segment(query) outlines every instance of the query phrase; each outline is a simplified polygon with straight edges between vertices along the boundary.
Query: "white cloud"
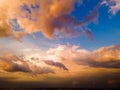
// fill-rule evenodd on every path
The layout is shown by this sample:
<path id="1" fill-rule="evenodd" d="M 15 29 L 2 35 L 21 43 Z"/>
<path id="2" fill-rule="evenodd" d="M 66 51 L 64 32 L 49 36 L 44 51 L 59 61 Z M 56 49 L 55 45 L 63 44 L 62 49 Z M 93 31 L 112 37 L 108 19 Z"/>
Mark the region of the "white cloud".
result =
<path id="1" fill-rule="evenodd" d="M 120 0 L 103 0 L 102 4 L 107 4 L 105 5 L 109 6 L 110 10 L 108 11 L 111 12 L 114 16 L 120 9 Z"/>

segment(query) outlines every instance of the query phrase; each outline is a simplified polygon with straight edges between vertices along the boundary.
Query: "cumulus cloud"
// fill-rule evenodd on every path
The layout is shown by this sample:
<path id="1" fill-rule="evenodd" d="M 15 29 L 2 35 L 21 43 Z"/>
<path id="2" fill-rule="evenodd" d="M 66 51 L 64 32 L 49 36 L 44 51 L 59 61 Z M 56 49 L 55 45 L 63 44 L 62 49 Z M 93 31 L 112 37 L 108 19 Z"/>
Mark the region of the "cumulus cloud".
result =
<path id="1" fill-rule="evenodd" d="M 94 67 L 109 68 L 120 68 L 120 64 L 119 66 L 120 62 L 120 46 L 119 45 L 117 46 L 113 46 L 101 48 L 97 50 L 92 52 L 92 53 L 87 56 L 87 58 L 82 59 L 78 59 L 77 62 L 79 64 L 81 64 L 90 66 Z"/>
<path id="2" fill-rule="evenodd" d="M 58 61 L 62 61 L 66 60 L 70 61 L 77 60 L 75 59 L 85 57 L 90 54 L 90 51 L 84 49 L 80 49 L 79 46 L 75 45 L 71 46 L 65 45 L 59 45 L 55 48 L 50 48 L 50 49 L 46 51 L 46 57 L 43 59 L 48 60 L 46 59 L 50 60 L 50 59 Z"/>
<path id="3" fill-rule="evenodd" d="M 67 62 L 71 61 L 77 64 L 81 65 L 85 65 L 93 67 L 108 68 L 120 68 L 120 45 L 116 45 L 107 47 L 103 47 L 98 49 L 91 52 L 87 50 L 83 49 L 80 49 L 79 46 L 74 46 L 76 45 L 72 46 L 60 45 L 56 48 L 51 48 L 51 49 L 47 51 L 46 58 L 47 59 L 53 59 L 51 60 L 55 59 L 59 61 L 69 61 Z"/>
<path id="4" fill-rule="evenodd" d="M 113 13 L 111 14 L 116 14 L 120 9 L 120 1 L 118 0 L 103 0 L 102 3 L 100 1 L 93 9 L 89 14 L 85 16 L 80 20 L 70 14 L 75 10 L 75 5 L 77 2 L 80 6 L 81 5 L 85 2 L 82 2 L 82 0 L 69 0 L 69 4 L 68 1 L 68 0 L 45 0 L 33 0 L 35 1 L 29 0 L 16 0 L 10 0 L 12 1 L 6 0 L 1 0 L 0 3 L 0 13 L 1 11 L 0 20 L 0 37 L 10 37 L 14 38 L 18 40 L 26 35 L 31 34 L 32 34 L 35 32 L 40 32 L 46 37 L 50 39 L 53 39 L 54 37 L 61 38 L 68 36 L 80 36 L 80 35 L 85 33 L 90 40 L 94 39 L 93 38 L 93 36 L 91 30 L 87 29 L 83 28 L 85 27 L 87 28 L 87 25 L 92 22 L 97 20 L 98 19 L 99 11 L 98 9 L 104 4 L 108 6 L 109 6 L 110 10 L 109 11 Z M 13 3 L 11 6 L 11 2 Z"/>
<path id="5" fill-rule="evenodd" d="M 79 20 L 75 17 L 71 15 L 70 14 L 74 11 L 75 7 L 74 8 L 75 3 L 78 3 L 80 5 L 82 4 L 82 0 L 69 0 L 69 4 L 68 1 L 68 0 L 46 0 L 33 0 L 35 1 L 29 0 L 16 0 L 18 1 L 13 0 L 11 1 L 7 0 L 3 0 L 1 1 L 0 2 L 0 10 L 1 14 L 0 21 L 0 37 L 12 36 L 13 37 L 18 39 L 28 34 L 31 34 L 35 32 L 39 32 L 43 33 L 44 36 L 48 38 L 54 38 L 55 35 L 56 37 L 56 33 L 58 37 L 73 36 L 78 36 L 84 33 L 90 38 L 92 37 L 91 31 L 89 30 L 84 29 L 83 26 L 84 26 L 95 20 L 98 16 L 98 9 L 100 6 L 100 4 L 96 5 L 94 9 L 90 12 L 90 14 L 84 17 L 81 21 Z M 11 2 L 13 2 L 12 6 L 11 3 Z M 89 31 L 89 33 L 87 32 Z M 14 3 L 15 2 L 17 3 Z"/>
<path id="6" fill-rule="evenodd" d="M 94 62 L 91 62 L 94 64 L 91 66 L 95 66 L 98 67 L 96 66 L 101 67 L 116 68 L 120 68 L 119 63 L 120 65 L 120 45 L 115 45 L 117 46 L 113 46 L 105 47 L 101 48 L 93 52 L 90 58 L 91 60 L 92 58 Z"/>
<path id="7" fill-rule="evenodd" d="M 89 51 L 85 49 L 80 48 L 79 46 L 73 45 L 74 46 L 66 45 L 57 45 L 59 46 L 55 48 L 51 48 L 44 52 L 45 53 L 34 55 L 36 54 L 30 55 L 31 54 L 23 56 L 18 56 L 10 54 L 6 56 L 1 56 L 0 59 L 0 65 L 1 69 L 0 70 L 2 70 L 10 72 L 26 72 L 39 74 L 44 73 L 56 73 L 58 69 L 60 73 L 61 70 L 62 69 L 70 72 L 74 71 L 74 69 L 73 67 L 75 66 L 79 68 L 82 66 L 87 66 L 97 68 L 114 68 L 119 69 L 120 67 L 120 45 L 116 45 L 105 47 L 103 47 L 93 51 Z M 59 69 L 60 67 L 61 69 Z M 4 67 L 5 66 L 7 67 Z"/>
<path id="8" fill-rule="evenodd" d="M 3 57 L 2 56 L 0 61 L 1 69 L 5 70 L 6 71 L 21 71 L 33 73 L 55 73 L 57 69 L 58 70 L 60 71 L 62 69 L 68 71 L 68 70 L 71 71 L 71 70 L 74 71 L 72 67 L 70 66 L 79 66 L 79 65 L 92 67 L 99 68 L 120 68 L 120 45 L 116 45 L 105 47 L 103 47 L 93 51 L 89 51 L 85 49 L 80 48 L 79 46 L 73 45 L 74 46 L 66 45 L 59 45 L 55 48 L 51 48 L 44 52 L 40 54 L 41 53 L 25 55 L 23 59 L 23 57 L 9 54 L 9 55 Z M 4 65 L 9 66 L 4 69 Z M 60 70 L 58 69 L 61 68 Z"/>

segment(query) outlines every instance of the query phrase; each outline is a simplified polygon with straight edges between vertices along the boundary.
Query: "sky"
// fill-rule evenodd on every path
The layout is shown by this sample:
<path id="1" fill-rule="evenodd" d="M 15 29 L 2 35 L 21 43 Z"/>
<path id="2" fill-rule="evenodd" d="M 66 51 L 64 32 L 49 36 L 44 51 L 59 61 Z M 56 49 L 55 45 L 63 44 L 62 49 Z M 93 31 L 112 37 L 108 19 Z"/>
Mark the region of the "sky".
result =
<path id="1" fill-rule="evenodd" d="M 120 0 L 21 0 L 0 0 L 0 52 L 0 87 L 20 87 L 21 82 L 23 85 L 23 87 L 73 87 L 71 88 L 80 87 L 119 87 L 120 81 L 120 46 L 120 30 L 119 32 L 120 26 Z"/>

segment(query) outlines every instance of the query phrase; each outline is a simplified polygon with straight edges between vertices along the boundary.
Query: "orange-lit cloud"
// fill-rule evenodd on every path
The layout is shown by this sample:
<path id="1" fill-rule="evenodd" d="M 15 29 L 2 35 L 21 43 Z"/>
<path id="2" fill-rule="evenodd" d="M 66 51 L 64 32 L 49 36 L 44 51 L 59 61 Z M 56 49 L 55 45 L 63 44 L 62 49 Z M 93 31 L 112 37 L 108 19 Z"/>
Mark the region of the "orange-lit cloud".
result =
<path id="1" fill-rule="evenodd" d="M 98 16 L 98 11 L 99 5 L 96 6 L 91 13 L 83 18 L 84 19 L 80 21 L 78 20 L 74 17 L 70 15 L 74 10 L 75 9 L 74 6 L 75 3 L 79 3 L 80 6 L 82 4 L 82 0 L 69 0 L 69 4 L 68 1 L 68 0 L 61 1 L 61 0 L 39 0 L 31 1 L 33 0 L 24 1 L 26 0 L 16 0 L 18 1 L 12 0 L 13 1 L 6 0 L 2 1 L 0 1 L 0 10 L 1 14 L 0 21 L 0 37 L 8 37 L 6 36 L 12 37 L 17 39 L 21 38 L 25 35 L 34 33 L 35 32 L 41 32 L 43 33 L 45 37 L 50 38 L 54 38 L 54 37 L 56 34 L 60 36 L 58 37 L 73 36 L 78 36 L 84 33 L 90 38 L 92 38 L 92 33 L 88 33 L 88 31 L 91 32 L 90 30 L 82 28 L 83 25 L 87 24 L 95 20 Z M 20 32 L 20 34 L 18 30 L 17 32 L 13 30 L 12 26 L 10 25 L 10 21 L 15 18 L 18 20 L 17 22 L 22 29 Z M 11 6 L 11 2 L 17 2 L 15 4 L 13 3 Z M 76 29 L 77 27 L 79 30 L 78 32 Z M 17 29 L 19 29 L 18 26 Z M 13 26 L 15 27 L 14 24 Z M 80 26 L 81 28 L 79 28 Z M 24 33 L 21 33 L 22 32 Z"/>
<path id="2" fill-rule="evenodd" d="M 18 40 L 24 36 L 28 34 L 32 34 L 35 32 L 40 32 L 46 37 L 50 39 L 52 39 L 56 36 L 62 38 L 60 37 L 73 36 L 80 36 L 80 35 L 85 33 L 86 34 L 88 38 L 93 39 L 92 32 L 88 29 L 86 29 L 82 27 L 85 26 L 87 27 L 87 25 L 92 22 L 97 20 L 98 19 L 99 11 L 98 12 L 99 7 L 104 4 L 110 7 L 110 10 L 108 10 L 114 14 L 116 14 L 116 12 L 120 10 L 120 1 L 118 0 L 104 0 L 96 5 L 94 8 L 88 15 L 84 16 L 82 20 L 79 20 L 75 17 L 70 15 L 75 9 L 74 5 L 77 3 L 80 5 L 84 4 L 83 3 L 82 0 L 69 0 L 69 4 L 68 1 L 68 0 L 45 0 L 33 0 L 35 1 L 29 0 L 16 0 L 18 1 L 13 0 L 9 1 L 10 0 L 1 0 L 0 3 L 0 13 L 1 11 L 0 20 L 0 37 L 10 37 L 14 38 Z M 15 25 L 11 25 L 10 22 L 10 21 L 14 19 L 17 19 L 17 24 L 20 26 L 15 28 L 17 29 L 14 31 L 12 27 L 15 27 Z M 13 3 L 11 6 L 12 1 Z M 15 1 L 17 3 L 14 3 Z M 18 30 L 17 32 L 15 31 Z M 114 3 L 116 4 L 113 4 Z M 23 29 L 20 29 L 21 28 Z"/>
<path id="3" fill-rule="evenodd" d="M 0 57 L 0 70 L 6 71 L 9 72 L 26 72 L 39 74 L 54 73 L 54 70 L 50 69 L 52 68 L 44 67 L 39 67 L 35 65 L 34 65 L 28 61 L 26 61 L 23 59 L 19 57 L 12 54 L 10 54 L 5 57 Z"/>
<path id="4" fill-rule="evenodd" d="M 17 71 L 26 72 L 30 72 L 30 70 L 27 66 L 18 64 L 17 63 L 13 63 L 11 59 L 0 57 L 0 70 L 3 70 L 9 72 L 19 72 Z"/>
<path id="5" fill-rule="evenodd" d="M 30 51 L 34 53 L 32 54 L 27 53 L 23 55 L 25 56 L 18 56 L 11 54 L 5 55 L 1 55 L 0 58 L 0 80 L 1 80 L 5 77 L 12 77 L 11 82 L 11 84 L 13 79 L 14 83 L 16 80 L 19 83 L 18 81 L 22 81 L 25 82 L 25 86 L 27 83 L 28 85 L 32 83 L 33 87 L 37 86 L 37 85 L 44 82 L 43 86 L 49 85 L 54 87 L 55 86 L 65 86 L 65 88 L 68 84 L 68 87 L 86 87 L 90 86 L 95 87 L 105 87 L 114 86 L 118 87 L 120 82 L 119 83 L 119 78 L 120 72 L 119 74 L 120 68 L 120 45 L 116 45 L 105 47 L 103 47 L 93 51 L 89 51 L 85 49 L 80 48 L 80 47 L 75 45 L 71 46 L 65 45 L 58 45 L 57 47 L 48 49 L 43 53 L 37 52 L 37 55 L 32 49 L 28 51 Z M 4 79 L 4 83 L 5 81 L 7 79 Z M 27 82 L 27 81 L 31 81 L 32 82 Z"/>
<path id="6" fill-rule="evenodd" d="M 119 45 L 106 47 L 101 48 L 91 52 L 87 50 L 83 49 L 79 49 L 79 47 L 77 46 L 71 46 L 71 47 L 63 45 L 58 46 L 57 48 L 55 48 L 48 50 L 46 55 L 44 56 L 47 56 L 43 59 L 48 59 L 52 60 L 50 59 L 57 61 L 57 60 L 62 62 L 67 61 L 70 62 L 68 61 L 72 61 L 72 62 L 77 64 L 90 66 L 93 67 L 108 68 L 120 68 L 119 63 L 120 65 L 120 47 Z M 63 60 L 64 58 L 64 61 Z"/>
<path id="7" fill-rule="evenodd" d="M 103 68 L 114 68 L 119 69 L 120 67 L 120 47 L 119 45 L 106 47 L 103 47 L 99 49 L 92 51 L 87 51 L 89 50 L 78 48 L 80 47 L 75 45 L 71 46 L 63 45 L 57 45 L 59 46 L 55 48 L 51 48 L 46 51 L 42 53 L 39 52 L 31 54 L 27 53 L 22 56 L 18 56 L 11 54 L 10 54 L 6 56 L 5 55 L 1 57 L 0 61 L 2 69 L 3 69 L 5 64 L 8 65 L 7 71 L 8 70 L 9 72 L 9 68 L 17 71 L 23 71 L 21 70 L 28 72 L 26 71 L 33 73 L 43 73 L 41 72 L 48 73 L 54 73 L 58 71 L 70 71 L 68 72 L 74 71 L 74 69 L 73 67 L 81 68 L 81 66 L 86 67 Z M 32 49 L 28 51 L 32 51 L 30 52 L 34 51 Z"/>

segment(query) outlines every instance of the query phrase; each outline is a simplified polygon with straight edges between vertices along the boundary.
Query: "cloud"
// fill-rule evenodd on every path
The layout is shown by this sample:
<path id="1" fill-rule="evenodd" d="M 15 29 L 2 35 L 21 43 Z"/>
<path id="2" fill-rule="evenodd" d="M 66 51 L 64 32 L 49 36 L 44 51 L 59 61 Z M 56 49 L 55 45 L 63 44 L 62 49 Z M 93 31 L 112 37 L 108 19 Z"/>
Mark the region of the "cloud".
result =
<path id="1" fill-rule="evenodd" d="M 65 59 L 63 60 L 73 61 L 77 59 L 78 58 L 86 57 L 86 56 L 90 54 L 90 52 L 89 51 L 84 49 L 80 49 L 79 46 L 75 45 L 70 46 L 68 45 L 59 45 L 55 48 L 50 48 L 50 49 L 46 51 L 46 57 L 43 59 L 47 60 L 51 60 L 50 59 L 57 61 L 62 61 L 63 57 Z"/>
<path id="2" fill-rule="evenodd" d="M 35 51 L 34 54 L 29 54 L 29 53 L 23 56 L 18 56 L 12 54 L 5 56 L 1 57 L 0 64 L 1 62 L 1 69 L 6 71 L 21 71 L 33 73 L 56 73 L 57 70 L 61 71 L 62 70 L 57 68 L 63 68 L 61 69 L 68 71 L 69 69 L 69 72 L 74 71 L 74 69 L 73 67 L 75 66 L 79 68 L 82 66 L 85 67 L 87 66 L 97 68 L 114 68 L 119 69 L 120 67 L 120 45 L 116 45 L 105 47 L 103 47 L 93 51 L 89 51 L 85 49 L 80 48 L 79 46 L 73 45 L 74 46 L 66 45 L 59 45 L 55 48 L 51 48 L 47 50 L 44 52 L 35 54 Z M 8 67 L 7 70 L 3 68 L 5 64 L 9 66 Z M 33 51 L 32 48 L 31 51 Z M 35 58 L 32 58 L 33 57 Z"/>
<path id="3" fill-rule="evenodd" d="M 51 60 L 44 60 L 42 61 L 49 65 L 61 68 L 67 71 L 68 71 L 68 68 L 63 64 L 59 62 L 55 62 Z"/>
<path id="4" fill-rule="evenodd" d="M 109 6 L 110 10 L 108 11 L 111 12 L 114 16 L 120 9 L 120 0 L 103 0 L 102 4 L 107 4 L 105 5 Z"/>
<path id="5" fill-rule="evenodd" d="M 94 39 L 93 34 L 91 31 L 92 30 L 87 29 L 84 31 L 86 36 L 87 36 L 88 39 L 93 40 Z"/>
<path id="6" fill-rule="evenodd" d="M 31 72 L 29 68 L 25 66 L 17 64 L 18 63 L 14 63 L 10 60 L 5 58 L 0 57 L 0 70 L 3 70 L 9 72 Z"/>
<path id="7" fill-rule="evenodd" d="M 48 85 L 50 85 L 48 87 L 60 86 L 65 87 L 119 87 L 119 78 L 120 72 L 119 74 L 120 68 L 120 45 L 116 45 L 104 47 L 97 49 L 93 51 L 89 51 L 85 49 L 80 48 L 79 46 L 73 45 L 74 46 L 66 45 L 58 45 L 57 47 L 49 49 L 42 54 L 37 52 L 38 55 L 33 54 L 33 55 L 28 54 L 29 58 L 14 55 L 10 54 L 3 57 L 1 55 L 0 60 L 0 77 L 16 77 L 14 80 L 14 78 L 10 80 L 8 79 L 10 81 L 15 81 L 26 82 L 22 84 L 24 85 L 28 85 L 26 86 L 29 87 L 29 85 L 33 85 L 31 87 L 42 87 Z M 65 70 L 65 66 L 69 71 L 69 72 L 64 71 L 58 68 L 61 68 Z M 36 83 L 44 83 L 40 86 Z M 3 72 L 3 70 L 5 71 L 7 72 Z M 12 86 L 10 85 L 8 84 L 8 86 Z M 4 82 L 4 81 L 5 80 L 1 81 Z M 15 73 L 12 72 L 17 72 Z M 19 82 L 18 85 L 19 87 Z"/>
<path id="8" fill-rule="evenodd" d="M 81 64 L 86 65 L 93 67 L 108 68 L 120 68 L 120 64 L 119 66 L 120 62 L 120 56 L 119 58 L 120 54 L 120 46 L 119 45 L 117 46 L 104 47 L 92 52 L 93 53 L 91 53 L 85 58 L 76 60 L 78 64 L 79 64 L 83 65 Z"/>
<path id="9" fill-rule="evenodd" d="M 119 63 L 120 65 L 120 61 L 114 61 L 116 60 L 111 61 L 113 60 L 102 62 L 98 62 L 90 59 L 87 61 L 79 61 L 78 59 L 77 63 L 81 65 L 87 65 L 92 67 L 105 68 L 120 68 Z"/>
<path id="10" fill-rule="evenodd" d="M 21 85 L 28 88 L 34 88 L 36 87 L 41 88 L 45 87 L 50 88 L 56 87 L 73 88 L 101 88 L 99 87 L 108 88 L 119 88 L 120 80 L 119 76 L 120 76 L 119 70 L 111 69 L 110 70 L 106 69 L 101 69 L 99 68 L 95 69 L 87 68 L 89 69 L 84 69 L 84 71 L 79 71 L 78 73 L 74 72 L 75 73 L 62 72 L 64 73 L 51 74 L 43 75 L 41 74 L 33 76 L 33 73 L 32 76 L 27 73 L 15 73 L 10 74 L 6 73 L 3 74 L 2 72 L 2 76 L 0 73 L 0 77 L 1 83 L 0 81 L 1 86 L 0 87 L 5 87 L 3 88 L 10 87 L 16 87 L 20 88 L 21 86 Z"/>
<path id="11" fill-rule="evenodd" d="M 6 13 L 5 13 L 1 11 L 5 10 L 0 8 L 0 12 L 2 12 L 0 15 L 0 37 L 10 37 L 8 36 L 12 35 L 12 31 L 10 27 L 7 22 L 6 17 L 7 19 Z"/>
<path id="12" fill-rule="evenodd" d="M 75 5 L 77 2 L 80 6 L 81 5 L 85 3 L 81 1 L 83 0 L 69 0 L 69 2 L 68 4 L 68 0 L 60 1 L 62 0 L 33 0 L 35 1 L 30 0 L 26 1 L 27 0 L 17 0 L 17 2 L 14 0 L 10 1 L 8 0 L 0 1 L 0 13 L 1 11 L 0 20 L 0 37 L 10 37 L 14 38 L 18 40 L 23 37 L 29 34 L 33 34 L 35 32 L 39 32 L 43 34 L 46 37 L 50 39 L 51 39 L 55 38 L 53 37 L 60 38 L 71 36 L 79 36 L 85 33 L 90 40 L 94 39 L 91 31 L 92 30 L 86 29 L 84 27 L 88 28 L 87 27 L 88 24 L 97 20 L 99 15 L 99 11 L 98 9 L 103 5 L 107 5 L 110 9 L 109 11 L 113 13 L 111 14 L 116 14 L 120 9 L 120 1 L 118 0 L 103 0 L 101 4 L 101 2 L 98 2 L 98 4 L 96 4 L 89 14 L 85 16 L 80 20 L 79 20 L 71 14 L 75 9 Z M 11 3 L 11 2 L 13 2 L 12 6 Z"/>
<path id="13" fill-rule="evenodd" d="M 93 65 L 97 67 L 97 66 L 100 67 L 116 68 L 120 68 L 119 63 L 120 65 L 120 45 L 115 45 L 117 46 L 113 46 L 105 47 L 101 48 L 93 52 L 93 56 L 90 58 L 93 59 L 94 62 L 93 63 Z M 95 62 L 95 65 L 94 63 Z"/>
<path id="14" fill-rule="evenodd" d="M 34 65 L 28 61 L 26 61 L 21 57 L 16 56 L 12 54 L 10 54 L 5 57 L 0 57 L 0 70 L 1 70 L 9 72 L 27 72 L 37 74 L 43 74 L 50 73 L 54 73 L 54 70 L 50 69 L 52 68 L 44 67 L 39 67 L 35 65 Z"/>
<path id="15" fill-rule="evenodd" d="M 37 74 L 42 74 L 55 73 L 55 71 L 49 67 L 45 66 L 47 67 L 38 66 L 33 64 L 29 66 L 31 67 L 30 68 L 32 72 L 30 73 Z"/>
<path id="16" fill-rule="evenodd" d="M 15 39 L 19 41 L 22 39 L 20 38 L 22 38 L 27 35 L 25 34 L 27 33 L 21 32 L 16 32 L 15 35 Z"/>
<path id="17" fill-rule="evenodd" d="M 1 31 L 0 37 L 12 36 L 13 37 L 19 39 L 28 34 L 32 34 L 35 32 L 40 32 L 46 37 L 50 39 L 50 38 L 54 38 L 56 36 L 62 38 L 60 37 L 71 36 L 79 36 L 82 34 L 86 33 L 86 34 L 90 40 L 92 35 L 90 29 L 89 32 L 91 33 L 88 33 L 88 28 L 87 30 L 83 28 L 83 26 L 87 26 L 90 23 L 96 20 L 98 16 L 98 10 L 100 6 L 99 4 L 95 6 L 95 8 L 86 16 L 81 20 L 79 20 L 75 17 L 70 14 L 75 10 L 75 5 L 77 2 L 80 6 L 83 3 L 82 0 L 69 0 L 69 2 L 68 4 L 68 0 L 60 1 L 62 0 L 33 0 L 35 1 L 30 0 L 26 1 L 27 0 L 17 0 L 17 2 L 14 0 L 11 1 L 7 0 L 2 0 L 0 3 L 0 10 L 2 18 L 1 16 L 0 20 L 0 33 Z M 13 2 L 12 6 L 11 3 L 11 2 Z M 15 2 L 17 3 L 14 3 Z"/>
<path id="18" fill-rule="evenodd" d="M 80 65 L 93 67 L 106 68 L 120 68 L 120 45 L 117 45 L 105 47 L 100 48 L 91 52 L 87 50 L 83 49 L 80 49 L 79 46 L 77 46 L 73 45 L 73 46 L 60 45 L 56 48 L 52 48 L 47 51 L 46 58 L 43 58 L 47 60 L 47 59 L 50 60 L 50 59 L 63 62 L 65 61 L 69 62 L 72 61 L 72 62 Z"/>

